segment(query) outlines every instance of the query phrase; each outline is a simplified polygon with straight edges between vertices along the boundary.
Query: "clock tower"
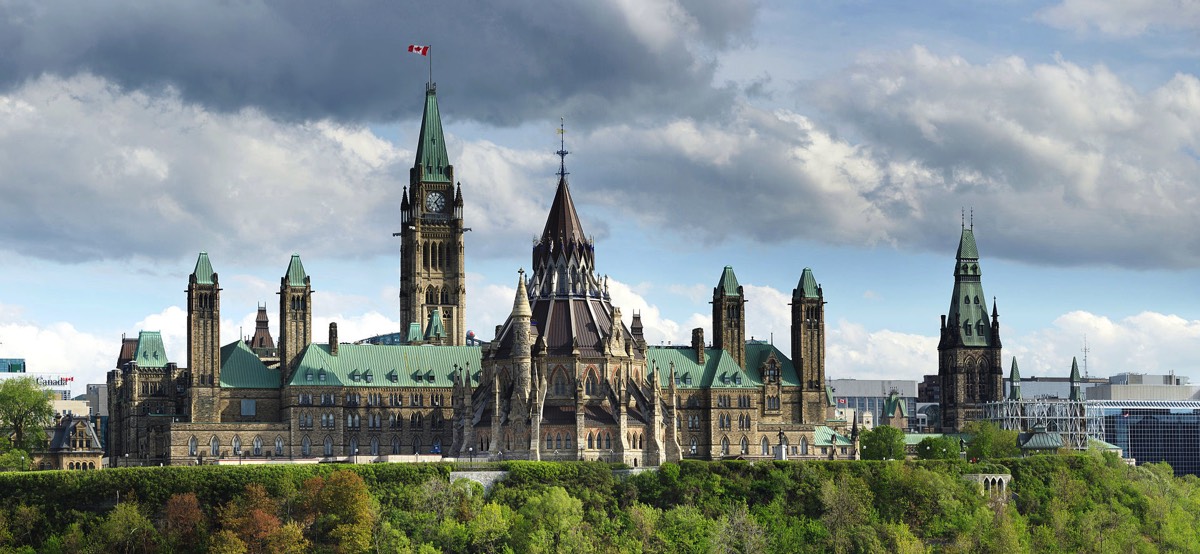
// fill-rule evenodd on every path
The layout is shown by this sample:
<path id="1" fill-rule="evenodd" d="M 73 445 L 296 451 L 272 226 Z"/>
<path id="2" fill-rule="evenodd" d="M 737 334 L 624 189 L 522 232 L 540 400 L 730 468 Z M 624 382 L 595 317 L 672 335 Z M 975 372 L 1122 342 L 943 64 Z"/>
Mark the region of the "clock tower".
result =
<path id="1" fill-rule="evenodd" d="M 424 110 L 414 165 L 411 169 L 409 184 L 404 190 L 401 207 L 401 253 L 400 314 L 401 332 L 415 322 L 425 329 L 433 311 L 438 309 L 450 345 L 465 345 L 465 273 L 461 185 L 455 185 L 453 166 L 449 164 L 436 97 L 436 85 L 431 83 L 427 85 Z"/>

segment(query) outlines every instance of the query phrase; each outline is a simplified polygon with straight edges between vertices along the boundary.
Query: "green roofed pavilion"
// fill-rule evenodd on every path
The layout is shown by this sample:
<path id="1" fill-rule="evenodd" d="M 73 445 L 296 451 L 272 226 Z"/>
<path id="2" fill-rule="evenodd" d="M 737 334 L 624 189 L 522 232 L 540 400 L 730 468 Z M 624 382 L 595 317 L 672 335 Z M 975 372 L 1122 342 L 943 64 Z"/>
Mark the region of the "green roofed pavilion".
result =
<path id="1" fill-rule="evenodd" d="M 134 360 L 141 368 L 158 368 L 165 367 L 169 362 L 165 353 L 165 348 L 160 331 L 141 331 L 139 334 Z"/>

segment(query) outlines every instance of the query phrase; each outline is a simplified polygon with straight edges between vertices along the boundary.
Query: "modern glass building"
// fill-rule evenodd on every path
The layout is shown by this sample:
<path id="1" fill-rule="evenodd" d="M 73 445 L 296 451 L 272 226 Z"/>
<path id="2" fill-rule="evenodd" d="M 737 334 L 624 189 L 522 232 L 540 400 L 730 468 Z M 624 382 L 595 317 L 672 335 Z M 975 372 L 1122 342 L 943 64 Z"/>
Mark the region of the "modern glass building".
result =
<path id="1" fill-rule="evenodd" d="M 1172 467 L 1176 475 L 1200 475 L 1200 401 L 1126 400 L 1100 400 L 1087 402 L 1101 412 L 1103 424 L 1103 440 L 1122 448 L 1124 457 L 1135 460 L 1137 464 L 1160 462 L 1168 462 Z"/>

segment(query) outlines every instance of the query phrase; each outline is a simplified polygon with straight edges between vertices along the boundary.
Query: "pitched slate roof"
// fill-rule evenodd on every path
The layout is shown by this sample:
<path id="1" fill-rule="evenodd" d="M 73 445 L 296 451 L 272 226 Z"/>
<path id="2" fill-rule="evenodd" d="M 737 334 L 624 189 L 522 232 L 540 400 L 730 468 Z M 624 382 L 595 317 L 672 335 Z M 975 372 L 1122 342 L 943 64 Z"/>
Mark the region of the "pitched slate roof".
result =
<path id="1" fill-rule="evenodd" d="M 337 356 L 331 355 L 327 344 L 309 344 L 301 354 L 297 366 L 288 384 L 292 386 L 426 387 L 449 387 L 453 385 L 452 374 L 455 366 L 471 369 L 473 383 L 478 383 L 481 365 L 481 349 L 476 346 L 457 346 L 340 344 Z"/>
<path id="2" fill-rule="evenodd" d="M 76 450 L 73 440 L 77 425 L 81 424 L 84 430 L 86 443 L 85 450 L 103 450 L 94 427 L 89 419 L 85 416 L 71 414 L 64 416 L 53 429 L 53 433 L 49 441 L 47 450 L 51 452 Z"/>
<path id="3" fill-rule="evenodd" d="M 137 340 L 137 344 L 134 355 L 134 359 L 139 367 L 148 368 L 159 368 L 164 367 L 169 363 L 160 331 L 141 331 Z"/>
<path id="4" fill-rule="evenodd" d="M 279 389 L 281 379 L 279 370 L 266 367 L 259 358 L 244 341 L 239 340 L 222 347 L 220 352 L 221 360 L 220 387 L 225 388 L 244 388 Z"/>

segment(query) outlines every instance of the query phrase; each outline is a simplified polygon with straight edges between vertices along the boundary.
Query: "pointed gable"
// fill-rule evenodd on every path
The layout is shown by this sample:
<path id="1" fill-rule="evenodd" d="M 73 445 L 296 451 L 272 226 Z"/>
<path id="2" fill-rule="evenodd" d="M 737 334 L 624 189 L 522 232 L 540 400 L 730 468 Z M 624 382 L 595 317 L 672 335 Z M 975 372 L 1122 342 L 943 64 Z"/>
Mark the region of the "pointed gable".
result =
<path id="1" fill-rule="evenodd" d="M 451 170 L 445 145 L 444 140 L 439 108 L 436 98 L 436 89 L 435 85 L 428 85 L 426 93 L 426 98 L 417 150 L 414 165 L 422 168 L 422 174 L 417 177 L 420 182 L 436 182 L 447 183 L 451 182 Z"/>

